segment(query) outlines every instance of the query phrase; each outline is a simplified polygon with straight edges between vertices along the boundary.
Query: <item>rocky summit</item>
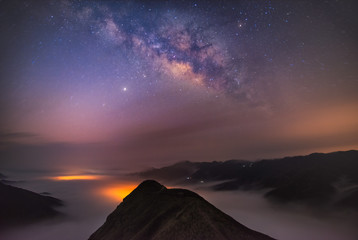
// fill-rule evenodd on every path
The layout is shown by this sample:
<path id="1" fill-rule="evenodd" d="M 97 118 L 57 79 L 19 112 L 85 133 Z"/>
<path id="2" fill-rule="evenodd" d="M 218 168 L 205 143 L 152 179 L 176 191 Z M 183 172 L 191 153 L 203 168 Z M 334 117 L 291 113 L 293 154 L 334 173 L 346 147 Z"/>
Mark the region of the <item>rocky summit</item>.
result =
<path id="1" fill-rule="evenodd" d="M 95 232 L 90 236 L 89 240 L 169 240 L 205 240 L 247 240 L 251 239 L 264 240 L 273 239 L 265 235 L 252 230 L 239 223 L 232 218 L 215 207 L 197 194 L 191 191 L 183 189 L 169 189 L 155 181 L 148 180 L 141 183 L 132 193 L 128 195 L 118 207 L 108 216 L 105 223 Z"/>

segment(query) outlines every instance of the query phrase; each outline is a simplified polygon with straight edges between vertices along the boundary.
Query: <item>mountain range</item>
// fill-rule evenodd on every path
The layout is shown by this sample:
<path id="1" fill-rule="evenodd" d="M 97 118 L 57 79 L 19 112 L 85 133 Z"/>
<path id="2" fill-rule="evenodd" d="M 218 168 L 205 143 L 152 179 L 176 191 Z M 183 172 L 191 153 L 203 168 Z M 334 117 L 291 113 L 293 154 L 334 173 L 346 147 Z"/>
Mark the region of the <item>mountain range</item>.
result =
<path id="1" fill-rule="evenodd" d="M 327 153 L 315 153 L 305 156 L 288 157 L 277 159 L 262 160 L 256 161 L 232 160 L 221 162 L 182 162 L 162 168 L 151 169 L 137 174 L 144 178 L 151 178 L 161 180 L 168 183 L 183 184 L 211 183 L 211 188 L 217 191 L 228 191 L 243 190 L 245 191 L 266 190 L 265 198 L 277 203 L 299 203 L 313 207 L 335 207 L 343 209 L 354 209 L 358 210 L 358 151 L 352 150 L 351 151 Z"/>

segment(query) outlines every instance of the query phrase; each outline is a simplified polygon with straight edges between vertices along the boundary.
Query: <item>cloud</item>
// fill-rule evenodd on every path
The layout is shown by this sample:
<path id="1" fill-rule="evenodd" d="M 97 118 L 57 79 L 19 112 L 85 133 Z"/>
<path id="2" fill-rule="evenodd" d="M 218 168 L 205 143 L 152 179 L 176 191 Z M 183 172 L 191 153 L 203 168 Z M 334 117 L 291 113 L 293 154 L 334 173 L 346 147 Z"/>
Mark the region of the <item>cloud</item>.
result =
<path id="1" fill-rule="evenodd" d="M 0 132 L 0 151 L 4 149 L 7 149 L 20 144 L 32 144 L 41 142 L 43 139 L 41 135 L 35 133 L 29 132 Z"/>
<path id="2" fill-rule="evenodd" d="M 122 146 L 125 147 L 131 146 L 134 147 L 141 147 L 145 146 L 156 145 L 171 144 L 171 142 L 184 138 L 194 136 L 203 132 L 217 128 L 220 126 L 233 124 L 227 119 L 220 117 L 213 117 L 200 120 L 198 119 L 193 119 L 192 121 L 182 122 L 179 124 L 168 126 L 162 126 L 164 125 L 156 126 L 151 125 L 149 126 L 142 126 L 142 127 L 137 134 L 132 134 L 131 137 L 127 138 L 125 142 Z"/>
<path id="3" fill-rule="evenodd" d="M 4 133 L 0 133 L 0 139 L 3 140 L 17 139 L 30 138 L 35 138 L 39 137 L 39 135 L 34 133 L 28 132 L 2 132 Z"/>

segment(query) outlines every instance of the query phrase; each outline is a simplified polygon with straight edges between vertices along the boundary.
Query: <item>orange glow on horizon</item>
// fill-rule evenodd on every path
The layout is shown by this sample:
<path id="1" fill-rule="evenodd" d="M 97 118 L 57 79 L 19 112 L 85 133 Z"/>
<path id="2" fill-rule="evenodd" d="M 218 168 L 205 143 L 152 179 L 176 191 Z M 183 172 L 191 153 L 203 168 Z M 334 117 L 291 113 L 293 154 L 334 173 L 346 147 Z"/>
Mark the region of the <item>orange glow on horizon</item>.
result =
<path id="1" fill-rule="evenodd" d="M 100 176 L 94 175 L 67 175 L 65 176 L 60 176 L 52 177 L 51 179 L 59 181 L 64 181 L 81 180 L 96 180 L 101 178 Z"/>
<path id="2" fill-rule="evenodd" d="M 100 195 L 101 195 L 107 198 L 108 199 L 116 201 L 116 202 L 121 201 L 128 195 L 136 188 L 138 184 L 134 184 L 130 183 L 132 184 L 122 184 L 106 186 L 106 187 L 99 190 Z"/>

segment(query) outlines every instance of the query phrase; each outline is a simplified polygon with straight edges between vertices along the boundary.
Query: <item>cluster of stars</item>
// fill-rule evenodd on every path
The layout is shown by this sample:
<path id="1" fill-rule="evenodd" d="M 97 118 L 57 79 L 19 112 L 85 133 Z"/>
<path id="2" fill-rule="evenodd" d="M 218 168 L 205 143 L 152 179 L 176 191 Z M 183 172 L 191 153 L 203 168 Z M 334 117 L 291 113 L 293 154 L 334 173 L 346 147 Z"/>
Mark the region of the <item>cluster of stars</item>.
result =
<path id="1" fill-rule="evenodd" d="M 0 14 L 2 31 L 8 33 L 1 38 L 3 61 L 2 95 L 5 100 L 2 109 L 13 108 L 22 113 L 33 114 L 33 126 L 38 122 L 37 115 L 45 116 L 48 123 L 52 112 L 56 116 L 65 116 L 69 126 L 79 126 L 73 122 L 96 117 L 98 126 L 102 117 L 118 120 L 119 116 L 140 119 L 152 115 L 153 108 L 145 107 L 152 102 L 159 110 L 186 103 L 191 100 L 220 102 L 229 99 L 233 105 L 242 104 L 269 112 L 273 109 L 281 109 L 275 105 L 282 102 L 279 97 L 326 91 L 321 86 L 345 86 L 337 83 L 335 79 L 352 79 L 352 68 L 355 58 L 350 50 L 355 28 L 346 22 L 353 17 L 341 18 L 346 14 L 336 13 L 332 9 L 342 9 L 340 2 L 329 3 L 325 1 L 320 3 L 305 2 L 251 1 L 164 1 L 160 3 L 155 1 L 78 1 L 66 0 L 43 3 L 19 0 L 15 5 L 2 1 L 3 7 Z M 303 91 L 292 94 L 292 89 Z M 336 67 L 339 73 L 331 74 Z M 303 96 L 294 99 L 309 99 Z M 17 119 L 19 114 L 12 114 Z"/>

